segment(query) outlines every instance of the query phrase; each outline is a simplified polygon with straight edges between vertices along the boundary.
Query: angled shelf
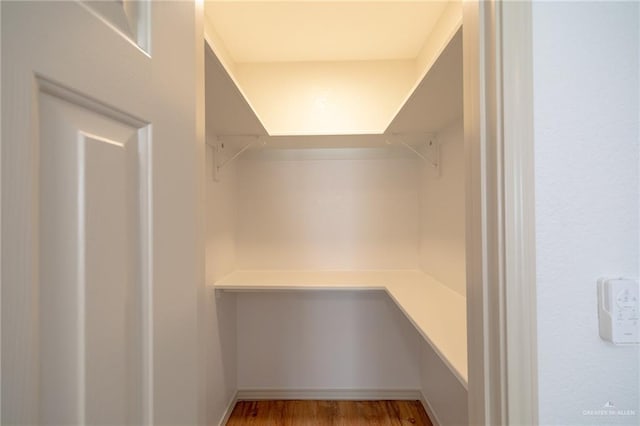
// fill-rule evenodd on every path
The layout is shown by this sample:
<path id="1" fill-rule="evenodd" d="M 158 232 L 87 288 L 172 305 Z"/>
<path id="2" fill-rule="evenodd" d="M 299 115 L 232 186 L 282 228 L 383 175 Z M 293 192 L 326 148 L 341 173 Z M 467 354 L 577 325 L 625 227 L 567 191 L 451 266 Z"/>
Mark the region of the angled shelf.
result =
<path id="1" fill-rule="evenodd" d="M 419 270 L 357 270 L 353 271 L 257 270 L 238 270 L 225 276 L 209 287 L 216 290 L 236 292 L 277 291 L 348 291 L 377 290 L 386 292 L 422 336 L 433 348 L 443 361 L 466 389 L 467 383 L 467 356 L 466 299 L 430 276 Z"/>
<path id="2" fill-rule="evenodd" d="M 245 135 L 268 136 L 267 132 L 239 87 L 232 77 L 227 71 L 220 59 L 214 52 L 209 42 L 205 41 L 205 95 L 207 136 L 230 135 Z"/>
<path id="3" fill-rule="evenodd" d="M 362 144 L 377 145 L 384 142 L 383 135 L 404 134 L 435 133 L 462 115 L 463 103 L 462 94 L 462 30 L 460 27 L 400 108 L 383 133 L 379 134 L 333 135 L 269 135 L 243 93 L 208 43 L 206 43 L 206 103 L 207 131 L 209 135 L 245 135 L 266 136 L 268 147 L 287 148 L 355 147 Z"/>
<path id="4" fill-rule="evenodd" d="M 461 20 L 455 17 L 446 22 L 437 41 L 443 45 L 432 49 L 430 60 L 425 63 L 423 71 L 386 126 L 379 132 L 332 134 L 321 134 L 314 132 L 270 135 L 239 81 L 234 75 L 234 66 L 226 53 L 213 36 L 207 37 L 205 51 L 207 141 L 214 146 L 216 137 L 243 136 L 261 137 L 264 142 L 261 149 L 346 148 L 376 148 L 391 145 L 394 137 L 401 135 L 414 140 L 417 135 L 434 134 L 461 117 L 463 112 L 462 91 L 462 33 Z M 243 148 L 241 144 L 230 149 L 236 152 Z"/>
<path id="5" fill-rule="evenodd" d="M 463 115 L 463 73 L 462 28 L 459 28 L 438 57 L 419 82 L 386 129 L 384 134 L 403 134 L 436 133 Z"/>

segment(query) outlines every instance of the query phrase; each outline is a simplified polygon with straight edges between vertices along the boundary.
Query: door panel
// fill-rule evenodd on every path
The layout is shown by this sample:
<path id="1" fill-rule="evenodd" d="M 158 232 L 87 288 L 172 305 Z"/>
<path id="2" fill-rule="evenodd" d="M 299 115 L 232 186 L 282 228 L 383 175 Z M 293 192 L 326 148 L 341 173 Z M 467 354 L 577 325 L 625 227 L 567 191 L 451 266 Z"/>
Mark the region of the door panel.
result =
<path id="1" fill-rule="evenodd" d="M 101 18 L 116 31 L 146 52 L 150 54 L 149 33 L 149 3 L 144 1 L 119 0 L 85 1 L 80 2 L 91 11 Z"/>
<path id="2" fill-rule="evenodd" d="M 203 176 L 203 134 L 198 117 L 203 83 L 196 68 L 204 51 L 200 9 L 188 2 L 66 2 L 0 2 L 2 57 L 2 247 L 1 251 L 2 305 L 2 424 L 195 424 L 198 420 L 198 386 L 197 297 L 203 286 L 203 248 L 198 187 Z"/>
<path id="3" fill-rule="evenodd" d="M 149 309 L 147 283 L 143 281 L 144 260 L 149 258 L 149 247 L 143 244 L 141 224 L 149 220 L 142 215 L 150 209 L 140 204 L 148 199 L 148 189 L 142 186 L 150 177 L 141 175 L 141 170 L 146 170 L 146 124 L 46 82 L 41 82 L 39 95 L 40 187 L 40 257 L 41 383 L 41 415 L 53 423 L 104 424 L 141 424 L 142 367 L 151 360 L 142 358 L 142 343 L 151 331 L 142 327 L 143 312 Z"/>

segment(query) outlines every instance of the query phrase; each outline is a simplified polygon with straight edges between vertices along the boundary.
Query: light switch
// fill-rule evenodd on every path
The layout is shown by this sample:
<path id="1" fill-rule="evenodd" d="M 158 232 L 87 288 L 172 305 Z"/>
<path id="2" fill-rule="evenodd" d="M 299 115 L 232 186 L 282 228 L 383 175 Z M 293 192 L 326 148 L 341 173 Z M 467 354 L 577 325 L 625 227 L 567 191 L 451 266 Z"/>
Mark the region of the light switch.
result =
<path id="1" fill-rule="evenodd" d="M 598 282 L 598 303 L 599 331 L 601 339 L 617 344 L 640 344 L 640 329 L 639 318 L 640 304 L 639 300 L 640 294 L 638 280 L 622 278 L 600 278 Z"/>

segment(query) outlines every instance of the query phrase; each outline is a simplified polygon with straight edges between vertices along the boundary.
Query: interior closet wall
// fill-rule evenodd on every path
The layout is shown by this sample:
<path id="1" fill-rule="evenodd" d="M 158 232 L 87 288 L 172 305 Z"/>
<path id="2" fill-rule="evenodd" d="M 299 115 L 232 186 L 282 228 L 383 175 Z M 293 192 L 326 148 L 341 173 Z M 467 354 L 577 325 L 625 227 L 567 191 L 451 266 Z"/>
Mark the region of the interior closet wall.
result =
<path id="1" fill-rule="evenodd" d="M 205 300 L 205 321 L 203 325 L 206 329 L 204 333 L 207 337 L 203 358 L 206 385 L 205 396 L 206 424 L 217 424 L 223 416 L 237 390 L 236 313 L 236 296 L 232 293 L 217 294 L 213 291 L 208 291 Z M 233 163 L 224 172 L 224 178 L 219 182 L 213 183 L 213 160 L 211 148 L 207 147 L 206 160 L 206 206 L 207 210 L 206 221 L 206 281 L 210 283 L 232 271 L 235 266 L 236 172 Z"/>
<path id="2" fill-rule="evenodd" d="M 237 266 L 242 269 L 383 269 L 418 267 L 420 162 L 404 148 L 396 147 L 391 149 L 340 149 L 264 150 L 247 153 L 237 164 Z M 420 388 L 418 354 L 420 337 L 391 300 L 381 292 L 320 292 L 286 293 L 238 293 L 238 388 L 242 390 L 270 389 L 285 390 L 416 390 Z"/>
<path id="3" fill-rule="evenodd" d="M 466 295 L 465 230 L 465 184 L 464 135 L 462 118 L 438 132 L 437 139 L 440 145 L 440 171 L 438 175 L 430 165 L 426 164 L 422 167 L 421 208 L 421 229 L 420 262 L 423 270 L 461 295 Z"/>
<path id="4" fill-rule="evenodd" d="M 240 269 L 397 269 L 418 267 L 420 163 L 412 153 L 400 146 L 393 149 L 347 149 L 265 150 L 248 153 L 238 162 L 237 211 L 237 264 Z"/>
<path id="5" fill-rule="evenodd" d="M 638 424 L 640 412 L 640 346 L 615 346 L 599 339 L 596 282 L 599 277 L 639 277 L 639 201 L 640 5 L 636 2 L 533 2 L 533 26 L 535 158 L 538 321 L 539 419 L 541 424 Z M 612 410 L 633 410 L 635 415 L 600 416 L 591 414 L 604 408 L 609 400 L 616 407 Z"/>
<path id="6" fill-rule="evenodd" d="M 238 293 L 238 386 L 239 390 L 325 391 L 324 396 L 330 398 L 345 397 L 344 391 L 373 391 L 372 395 L 385 398 L 385 391 L 402 390 L 420 390 L 418 354 L 421 337 L 384 292 L 323 291 L 319 292 L 288 292 Z"/>
<path id="7" fill-rule="evenodd" d="M 421 218 L 420 265 L 423 270 L 454 291 L 462 295 L 466 295 L 465 228 L 465 200 L 464 139 L 463 123 L 462 117 L 437 133 L 437 140 L 440 145 L 439 172 L 426 162 L 421 166 Z M 420 347 L 420 361 L 421 391 L 431 410 L 430 414 L 436 417 L 440 425 L 460 425 L 468 423 L 467 404 L 467 391 L 463 384 L 455 377 L 429 344 L 421 338 Z"/>
<path id="8" fill-rule="evenodd" d="M 413 85 L 416 73 L 415 64 L 412 60 L 364 61 L 279 62 L 260 64 L 236 64 L 236 78 L 246 92 L 251 94 L 251 101 L 262 121 L 268 124 L 269 134 L 308 134 L 311 129 L 327 134 L 374 133 L 382 132 Z"/>
<path id="9" fill-rule="evenodd" d="M 442 426 L 449 425 L 468 425 L 468 407 L 467 390 L 459 380 L 455 377 L 430 345 L 422 339 L 420 345 L 420 374 L 422 394 L 430 409 L 430 415 L 435 417 L 436 422 Z"/>

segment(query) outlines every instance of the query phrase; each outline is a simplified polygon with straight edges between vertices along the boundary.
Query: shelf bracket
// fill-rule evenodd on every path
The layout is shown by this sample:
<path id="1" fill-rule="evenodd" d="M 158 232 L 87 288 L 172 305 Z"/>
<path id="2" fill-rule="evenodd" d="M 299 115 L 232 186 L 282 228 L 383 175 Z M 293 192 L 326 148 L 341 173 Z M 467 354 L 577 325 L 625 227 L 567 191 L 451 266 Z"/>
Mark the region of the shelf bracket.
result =
<path id="1" fill-rule="evenodd" d="M 418 143 L 411 143 L 407 142 L 407 135 L 393 134 L 390 140 L 395 141 L 414 153 L 421 159 L 435 170 L 438 177 L 440 174 L 440 145 L 435 135 L 431 134 L 419 135 L 420 139 Z"/>
<path id="2" fill-rule="evenodd" d="M 220 180 L 220 174 L 224 168 L 238 158 L 246 151 L 256 144 L 266 145 L 266 141 L 263 136 L 257 135 L 237 135 L 232 136 L 215 136 L 213 140 L 207 139 L 207 143 L 213 150 L 213 178 L 216 182 Z M 242 144 L 233 154 L 231 146 L 236 146 Z"/>

